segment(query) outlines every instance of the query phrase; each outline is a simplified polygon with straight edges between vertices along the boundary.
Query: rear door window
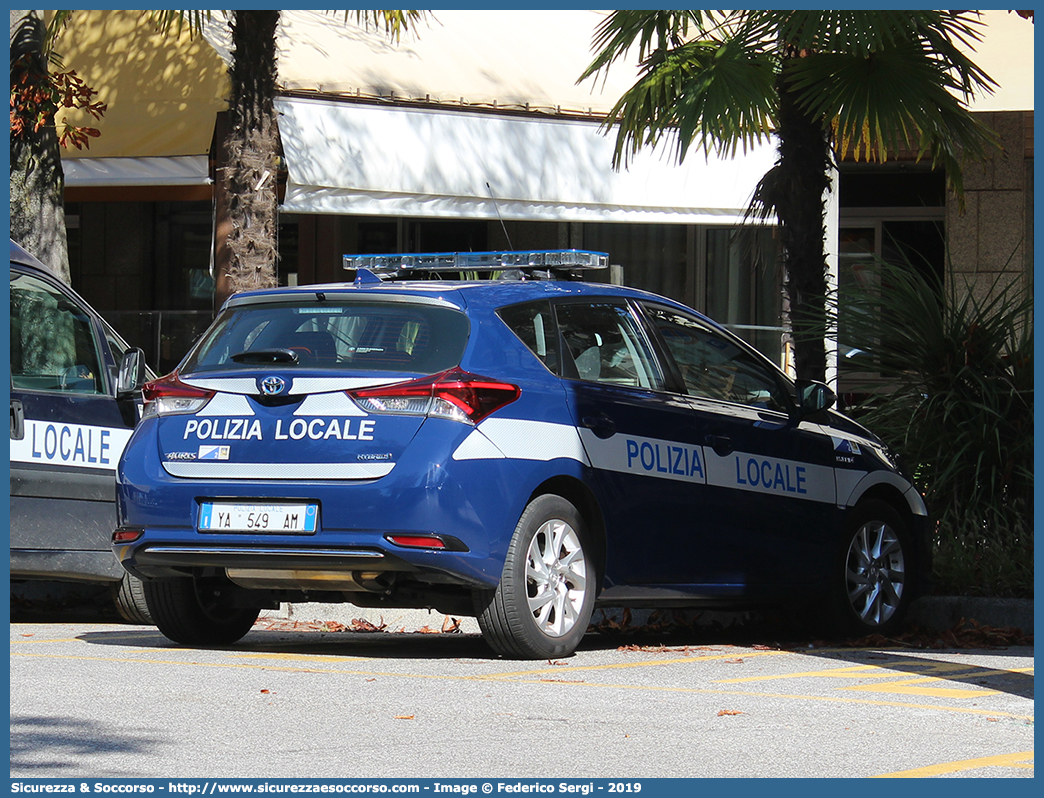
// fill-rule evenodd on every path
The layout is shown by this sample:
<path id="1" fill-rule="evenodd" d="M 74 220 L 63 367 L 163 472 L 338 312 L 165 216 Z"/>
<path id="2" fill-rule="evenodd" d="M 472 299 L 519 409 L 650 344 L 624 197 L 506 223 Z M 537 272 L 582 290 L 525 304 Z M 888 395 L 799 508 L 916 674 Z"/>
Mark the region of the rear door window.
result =
<path id="1" fill-rule="evenodd" d="M 275 363 L 282 367 L 298 367 L 343 370 L 368 370 L 431 374 L 451 368 L 458 364 L 467 341 L 469 325 L 464 313 L 447 307 L 401 302 L 327 302 L 275 303 L 239 306 L 225 310 L 189 357 L 182 369 L 183 373 L 243 368 L 256 368 L 258 364 Z"/>
<path id="2" fill-rule="evenodd" d="M 575 365 L 577 376 L 583 381 L 654 390 L 663 390 L 664 382 L 655 359 L 637 322 L 627 305 L 608 302 L 564 303 L 557 305 L 557 319 L 565 346 Z"/>

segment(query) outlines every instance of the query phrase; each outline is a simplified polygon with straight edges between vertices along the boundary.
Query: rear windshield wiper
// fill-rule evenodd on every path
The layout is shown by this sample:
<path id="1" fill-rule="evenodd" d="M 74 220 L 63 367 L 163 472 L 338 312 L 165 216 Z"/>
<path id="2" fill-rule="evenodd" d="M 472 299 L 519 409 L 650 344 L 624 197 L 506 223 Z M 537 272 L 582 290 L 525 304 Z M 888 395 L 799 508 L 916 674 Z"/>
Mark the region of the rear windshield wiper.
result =
<path id="1" fill-rule="evenodd" d="M 289 349 L 281 348 L 248 350 L 231 355 L 231 360 L 240 363 L 285 363 L 298 364 L 299 360 L 297 353 Z"/>

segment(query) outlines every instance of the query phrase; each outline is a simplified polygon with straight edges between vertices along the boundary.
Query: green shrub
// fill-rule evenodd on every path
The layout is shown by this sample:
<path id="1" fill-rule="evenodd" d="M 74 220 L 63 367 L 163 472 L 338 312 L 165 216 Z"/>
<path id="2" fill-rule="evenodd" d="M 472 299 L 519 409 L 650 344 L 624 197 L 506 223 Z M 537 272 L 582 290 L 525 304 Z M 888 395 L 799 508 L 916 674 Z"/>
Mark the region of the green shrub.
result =
<path id="1" fill-rule="evenodd" d="M 869 269 L 873 276 L 863 287 L 848 288 L 834 305 L 842 354 L 854 347 L 856 353 L 841 358 L 840 370 L 862 399 L 849 410 L 897 451 L 923 491 L 937 525 L 934 544 L 936 592 L 969 595 L 1032 596 L 1033 573 L 1033 296 L 1019 277 L 1008 274 L 977 290 L 958 277 L 945 286 L 909 266 L 901 267 L 879 262 Z"/>

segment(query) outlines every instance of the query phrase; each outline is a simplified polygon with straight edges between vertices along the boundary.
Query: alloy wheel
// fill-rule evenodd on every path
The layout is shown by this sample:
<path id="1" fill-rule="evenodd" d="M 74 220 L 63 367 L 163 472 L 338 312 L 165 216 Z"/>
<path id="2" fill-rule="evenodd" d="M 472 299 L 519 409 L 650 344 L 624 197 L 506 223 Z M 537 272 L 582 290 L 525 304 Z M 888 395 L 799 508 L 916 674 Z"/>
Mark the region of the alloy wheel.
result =
<path id="1" fill-rule="evenodd" d="M 569 633 L 578 620 L 585 596 L 587 579 L 587 562 L 576 530 L 563 520 L 553 519 L 542 524 L 531 540 L 526 561 L 526 585 L 529 610 L 538 628 L 548 637 L 560 637 Z"/>

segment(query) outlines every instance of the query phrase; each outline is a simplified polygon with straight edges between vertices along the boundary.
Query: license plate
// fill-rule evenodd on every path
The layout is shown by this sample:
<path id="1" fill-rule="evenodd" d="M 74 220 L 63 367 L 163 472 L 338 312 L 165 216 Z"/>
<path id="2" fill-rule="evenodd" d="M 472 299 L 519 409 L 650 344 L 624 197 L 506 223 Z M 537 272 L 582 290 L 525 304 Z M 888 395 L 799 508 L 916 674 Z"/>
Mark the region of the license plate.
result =
<path id="1" fill-rule="evenodd" d="M 301 534 L 314 533 L 317 528 L 318 508 L 316 504 L 251 504 L 204 502 L 201 506 L 198 529 L 202 532 L 246 532 L 288 534 Z"/>

